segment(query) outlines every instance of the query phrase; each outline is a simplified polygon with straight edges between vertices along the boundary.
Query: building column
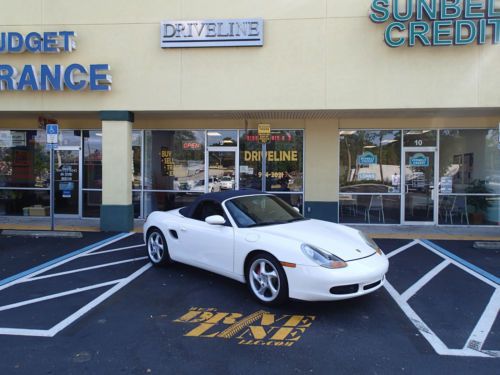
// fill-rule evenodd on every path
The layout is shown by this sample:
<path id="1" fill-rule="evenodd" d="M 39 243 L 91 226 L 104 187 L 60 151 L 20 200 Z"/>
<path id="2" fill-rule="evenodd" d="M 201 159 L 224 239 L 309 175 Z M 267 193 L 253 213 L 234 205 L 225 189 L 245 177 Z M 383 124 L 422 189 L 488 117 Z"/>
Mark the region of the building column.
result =
<path id="1" fill-rule="evenodd" d="M 333 119 L 331 120 L 306 120 L 305 127 L 305 148 L 306 152 L 305 159 L 305 216 L 311 218 L 324 220 L 334 222 L 338 222 L 338 204 L 339 196 L 338 192 L 339 182 L 339 170 L 338 166 L 339 162 L 338 147 L 339 127 L 338 120 Z"/>
<path id="2" fill-rule="evenodd" d="M 134 121 L 134 113 L 126 111 L 102 111 L 100 115 L 102 123 L 102 202 L 100 216 L 100 226 L 102 231 L 129 231 L 133 229 L 132 180 L 132 125 Z"/>

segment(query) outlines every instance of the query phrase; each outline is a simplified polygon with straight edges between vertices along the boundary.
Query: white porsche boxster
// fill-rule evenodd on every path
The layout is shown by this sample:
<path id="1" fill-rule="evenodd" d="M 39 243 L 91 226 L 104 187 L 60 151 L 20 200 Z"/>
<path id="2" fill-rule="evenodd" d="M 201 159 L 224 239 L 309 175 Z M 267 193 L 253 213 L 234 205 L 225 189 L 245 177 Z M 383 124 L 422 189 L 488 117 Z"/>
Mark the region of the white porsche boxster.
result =
<path id="1" fill-rule="evenodd" d="M 342 225 L 303 217 L 298 211 L 274 195 L 252 190 L 241 190 L 206 194 L 199 197 L 189 206 L 165 212 L 155 211 L 149 215 L 144 225 L 144 234 L 149 259 L 154 265 L 161 266 L 176 261 L 214 272 L 247 284 L 250 291 L 261 303 L 268 305 L 278 305 L 289 298 L 312 301 L 338 300 L 360 296 L 375 291 L 383 285 L 388 267 L 388 260 L 375 242 L 359 231 Z"/>

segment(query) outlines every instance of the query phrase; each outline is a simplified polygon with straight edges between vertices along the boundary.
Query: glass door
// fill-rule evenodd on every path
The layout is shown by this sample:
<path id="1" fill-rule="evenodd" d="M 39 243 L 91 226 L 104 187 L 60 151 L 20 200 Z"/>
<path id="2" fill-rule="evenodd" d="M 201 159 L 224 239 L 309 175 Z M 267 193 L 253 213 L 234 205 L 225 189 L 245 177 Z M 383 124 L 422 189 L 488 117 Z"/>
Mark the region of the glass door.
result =
<path id="1" fill-rule="evenodd" d="M 436 156 L 435 149 L 428 148 L 424 149 L 420 148 L 405 148 L 404 153 L 403 193 L 404 195 L 402 211 L 405 224 L 435 224 L 436 189 L 435 189 L 437 177 L 435 168 Z"/>
<path id="2" fill-rule="evenodd" d="M 234 149 L 230 151 L 226 149 L 222 151 L 218 150 L 208 150 L 208 174 L 205 176 L 206 180 L 207 192 L 215 192 L 223 190 L 238 190 L 238 179 L 236 165 L 238 165 L 236 158 L 237 158 L 237 153 Z"/>
<path id="3" fill-rule="evenodd" d="M 60 147 L 54 151 L 54 213 L 57 215 L 80 215 L 80 147 Z"/>

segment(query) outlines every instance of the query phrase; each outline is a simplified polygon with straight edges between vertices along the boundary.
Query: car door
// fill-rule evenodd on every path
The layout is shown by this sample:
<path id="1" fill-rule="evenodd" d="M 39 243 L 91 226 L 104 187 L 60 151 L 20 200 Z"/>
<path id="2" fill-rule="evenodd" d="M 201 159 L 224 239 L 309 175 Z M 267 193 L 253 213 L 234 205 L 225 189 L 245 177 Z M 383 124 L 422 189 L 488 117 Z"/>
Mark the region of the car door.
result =
<path id="1" fill-rule="evenodd" d="M 220 214 L 225 215 L 220 203 L 213 201 L 203 201 L 198 206 L 193 215 L 193 218 L 184 218 L 180 224 L 179 239 L 181 243 L 181 248 L 178 254 L 179 260 L 217 273 L 225 274 L 229 274 L 233 273 L 234 242 L 234 230 L 226 218 L 227 225 L 210 225 L 203 220 L 208 216 Z"/>

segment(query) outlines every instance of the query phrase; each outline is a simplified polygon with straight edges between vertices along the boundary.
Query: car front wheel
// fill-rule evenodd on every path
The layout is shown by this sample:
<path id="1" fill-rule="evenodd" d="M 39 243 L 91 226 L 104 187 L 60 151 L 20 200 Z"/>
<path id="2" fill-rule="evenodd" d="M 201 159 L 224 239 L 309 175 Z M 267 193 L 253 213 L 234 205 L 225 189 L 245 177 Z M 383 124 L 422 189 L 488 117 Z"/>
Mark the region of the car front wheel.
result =
<path id="1" fill-rule="evenodd" d="M 150 231 L 147 238 L 147 246 L 148 256 L 153 265 L 162 266 L 171 262 L 170 257 L 168 251 L 168 247 L 165 238 L 162 233 L 159 229 L 155 228 Z"/>
<path id="2" fill-rule="evenodd" d="M 262 303 L 266 305 L 273 306 L 279 305 L 288 300 L 288 285 L 286 275 L 278 260 L 271 255 L 266 253 L 260 253 L 252 258 L 246 271 L 246 280 L 251 293 Z"/>

